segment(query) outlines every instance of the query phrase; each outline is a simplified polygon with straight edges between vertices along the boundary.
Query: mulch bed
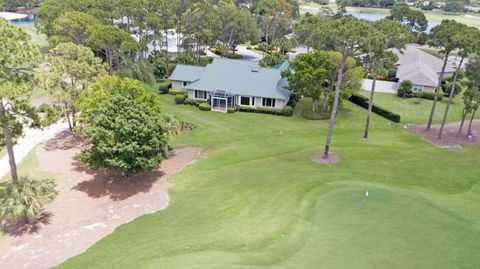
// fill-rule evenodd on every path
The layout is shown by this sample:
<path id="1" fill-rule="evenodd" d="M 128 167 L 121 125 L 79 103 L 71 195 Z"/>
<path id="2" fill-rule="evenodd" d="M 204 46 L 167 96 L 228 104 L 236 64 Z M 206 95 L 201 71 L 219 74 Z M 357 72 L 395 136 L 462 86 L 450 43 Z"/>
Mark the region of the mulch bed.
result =
<path id="1" fill-rule="evenodd" d="M 449 123 L 445 125 L 443 133 L 442 139 L 438 139 L 439 129 L 440 125 L 433 125 L 430 130 L 426 130 L 426 125 L 407 124 L 405 127 L 414 132 L 418 134 L 423 139 L 439 147 L 444 148 L 451 148 L 460 147 L 466 144 L 472 144 L 478 142 L 480 139 L 480 121 L 477 120 L 472 123 L 472 128 L 474 135 L 473 137 L 469 139 L 466 134 L 468 127 L 468 120 L 464 125 L 462 137 L 458 137 L 457 134 L 459 127 L 460 123 Z"/>
<path id="2" fill-rule="evenodd" d="M 324 158 L 324 154 L 323 153 L 317 154 L 312 157 L 312 161 L 322 164 L 332 164 L 336 163 L 341 160 L 340 155 L 339 155 L 333 152 L 330 152 L 328 156 L 328 158 Z"/>

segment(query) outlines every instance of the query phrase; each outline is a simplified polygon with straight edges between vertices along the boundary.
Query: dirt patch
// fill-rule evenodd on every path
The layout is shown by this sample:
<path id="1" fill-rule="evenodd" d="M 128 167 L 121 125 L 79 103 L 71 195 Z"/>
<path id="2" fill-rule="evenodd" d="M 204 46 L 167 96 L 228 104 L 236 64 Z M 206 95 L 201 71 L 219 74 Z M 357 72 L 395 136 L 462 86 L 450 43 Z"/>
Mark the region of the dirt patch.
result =
<path id="1" fill-rule="evenodd" d="M 322 164 L 332 164 L 336 163 L 341 160 L 340 155 L 339 155 L 333 152 L 331 152 L 328 154 L 328 158 L 324 158 L 324 154 L 323 153 L 314 155 L 312 159 L 314 162 Z"/>
<path id="2" fill-rule="evenodd" d="M 480 121 L 477 120 L 472 123 L 473 137 L 467 137 L 468 122 L 466 122 L 463 129 L 463 133 L 461 137 L 457 136 L 458 131 L 460 124 L 459 122 L 455 123 L 449 123 L 445 125 L 442 137 L 442 139 L 438 139 L 438 136 L 440 125 L 433 125 L 430 130 L 426 130 L 426 125 L 407 124 L 406 128 L 413 131 L 419 135 L 423 139 L 439 147 L 445 148 L 449 148 L 460 147 L 461 145 L 475 143 L 480 140 Z"/>
<path id="3" fill-rule="evenodd" d="M 38 149 L 37 155 L 41 168 L 49 172 L 60 173 L 68 178 L 67 182 L 57 187 L 58 194 L 54 201 L 48 205 L 44 211 L 45 215 L 33 229 L 24 230 L 19 227 L 8 227 L 2 252 L 0 254 L 0 268 L 49 268 L 60 263 L 65 260 L 82 252 L 99 240 L 114 231 L 117 226 L 130 221 L 140 216 L 164 209 L 168 204 L 169 200 L 167 192 L 168 186 L 168 176 L 178 172 L 194 161 L 199 152 L 199 148 L 187 147 L 175 149 L 169 160 L 164 160 L 158 170 L 128 179 L 117 173 L 104 170 L 94 172 L 84 165 L 72 159 L 80 150 L 80 145 L 84 145 L 80 138 L 67 132 L 63 132 Z"/>

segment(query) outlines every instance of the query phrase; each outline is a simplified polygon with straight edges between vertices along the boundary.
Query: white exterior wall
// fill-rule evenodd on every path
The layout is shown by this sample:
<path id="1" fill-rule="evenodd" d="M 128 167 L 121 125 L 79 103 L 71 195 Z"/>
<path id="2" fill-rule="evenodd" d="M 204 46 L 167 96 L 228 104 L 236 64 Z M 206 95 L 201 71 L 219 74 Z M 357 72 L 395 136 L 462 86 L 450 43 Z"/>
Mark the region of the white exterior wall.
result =
<path id="1" fill-rule="evenodd" d="M 172 89 L 183 89 L 183 82 L 181 81 L 172 81 Z"/>
<path id="2" fill-rule="evenodd" d="M 279 108 L 280 109 L 284 107 L 287 103 L 287 100 L 277 99 L 275 99 L 275 108 Z M 255 98 L 255 102 L 253 106 L 254 107 L 262 107 L 262 103 L 263 99 L 262 97 L 252 97 Z M 240 104 L 240 100 L 241 96 L 236 96 L 236 103 L 239 104 Z"/>
<path id="3" fill-rule="evenodd" d="M 195 98 L 195 94 L 194 90 L 187 90 L 188 98 L 192 98 L 191 99 Z"/>

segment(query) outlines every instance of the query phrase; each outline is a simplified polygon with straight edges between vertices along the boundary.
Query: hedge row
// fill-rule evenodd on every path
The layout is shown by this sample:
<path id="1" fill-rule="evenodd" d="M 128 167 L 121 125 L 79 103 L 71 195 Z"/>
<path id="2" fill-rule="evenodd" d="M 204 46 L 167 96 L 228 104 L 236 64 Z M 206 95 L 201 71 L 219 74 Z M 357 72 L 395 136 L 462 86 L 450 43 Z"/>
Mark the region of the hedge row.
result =
<path id="1" fill-rule="evenodd" d="M 397 123 L 400 122 L 401 116 L 398 114 L 373 104 L 372 111 L 373 112 L 387 119 Z M 364 108 L 368 109 L 369 101 L 369 99 L 361 95 L 355 94 L 353 94 L 348 100 Z"/>
<path id="2" fill-rule="evenodd" d="M 414 95 L 416 98 L 420 98 L 430 100 L 434 100 L 435 94 L 435 92 L 415 92 Z M 438 99 L 440 102 L 443 98 L 443 94 L 439 94 Z"/>
<path id="3" fill-rule="evenodd" d="M 265 107 L 254 107 L 238 105 L 237 107 L 237 111 L 243 112 L 256 113 L 267 114 L 276 115 L 291 116 L 293 115 L 293 111 L 292 107 L 288 106 L 286 106 L 281 109 Z"/>

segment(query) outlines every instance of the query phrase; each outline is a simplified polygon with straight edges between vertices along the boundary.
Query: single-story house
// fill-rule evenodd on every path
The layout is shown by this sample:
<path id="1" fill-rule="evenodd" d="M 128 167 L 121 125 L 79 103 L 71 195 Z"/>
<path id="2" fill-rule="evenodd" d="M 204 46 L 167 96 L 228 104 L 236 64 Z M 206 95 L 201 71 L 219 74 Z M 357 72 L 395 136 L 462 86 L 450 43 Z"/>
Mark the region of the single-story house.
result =
<path id="1" fill-rule="evenodd" d="M 204 67 L 178 64 L 169 79 L 172 81 L 172 88 L 181 89 L 185 89 L 188 93 L 188 98 L 208 101 L 212 108 L 212 110 L 226 112 L 228 107 L 233 107 L 240 105 L 254 107 L 261 107 L 282 108 L 287 105 L 292 92 L 287 88 L 288 84 L 287 79 L 281 76 L 281 72 L 289 67 L 288 62 L 269 68 L 261 67 L 258 62 L 217 58 L 210 64 Z"/>
<path id="2" fill-rule="evenodd" d="M 438 84 L 441 71 L 443 64 L 443 60 L 423 51 L 412 45 L 408 45 L 403 51 L 402 53 L 395 51 L 399 59 L 396 64 L 397 70 L 398 86 L 402 81 L 409 80 L 413 83 L 413 91 L 434 91 Z M 455 73 L 456 69 L 451 63 L 447 63 L 444 74 L 444 78 L 450 77 Z"/>

